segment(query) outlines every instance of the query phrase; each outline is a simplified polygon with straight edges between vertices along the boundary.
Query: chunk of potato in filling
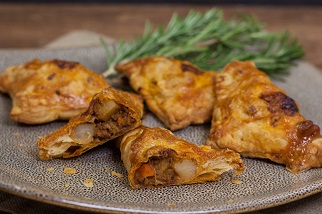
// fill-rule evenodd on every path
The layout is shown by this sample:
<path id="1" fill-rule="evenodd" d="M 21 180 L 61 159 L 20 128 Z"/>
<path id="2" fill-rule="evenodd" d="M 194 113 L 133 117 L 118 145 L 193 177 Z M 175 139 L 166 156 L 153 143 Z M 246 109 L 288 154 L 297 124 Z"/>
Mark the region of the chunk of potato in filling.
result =
<path id="1" fill-rule="evenodd" d="M 192 180 L 196 175 L 197 169 L 197 165 L 194 160 L 186 159 L 181 159 L 177 157 L 174 151 L 172 152 L 167 152 L 166 151 L 167 155 L 159 156 L 154 156 L 150 157 L 148 162 L 141 165 L 136 171 L 135 175 L 137 181 L 143 184 L 151 186 L 166 185 L 176 184 L 180 182 Z"/>
<path id="2" fill-rule="evenodd" d="M 119 133 L 135 122 L 135 119 L 132 118 L 129 112 L 126 108 L 127 107 L 119 106 L 113 110 L 113 114 L 105 114 L 106 118 L 102 119 L 102 115 L 99 117 L 95 116 L 93 120 L 94 122 L 83 123 L 76 126 L 71 133 L 71 134 L 62 140 L 58 138 L 55 149 L 60 151 L 53 154 L 51 151 L 50 155 L 60 156 L 60 154 L 73 154 L 81 146 L 90 148 L 92 144 L 96 144 L 99 140 L 103 143 L 108 140 L 115 137 L 115 134 Z"/>
<path id="3" fill-rule="evenodd" d="M 89 123 L 83 123 L 85 124 L 81 124 L 75 127 L 73 134 L 73 139 L 79 144 L 86 144 L 90 143 L 93 139 L 94 134 L 95 124 Z"/>
<path id="4" fill-rule="evenodd" d="M 95 109 L 94 107 L 95 114 L 96 114 L 98 119 L 101 120 L 106 120 L 111 117 L 111 115 L 117 111 L 120 107 L 117 103 L 112 100 L 108 100 L 105 102 L 101 102 L 98 106 L 97 104 Z"/>

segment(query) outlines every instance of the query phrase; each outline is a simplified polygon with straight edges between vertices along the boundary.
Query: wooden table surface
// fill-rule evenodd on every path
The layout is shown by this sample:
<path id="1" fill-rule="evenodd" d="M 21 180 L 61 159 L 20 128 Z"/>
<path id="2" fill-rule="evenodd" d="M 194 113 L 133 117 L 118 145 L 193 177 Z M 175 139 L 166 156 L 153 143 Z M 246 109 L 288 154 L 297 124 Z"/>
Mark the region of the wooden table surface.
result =
<path id="1" fill-rule="evenodd" d="M 267 30 L 274 31 L 283 31 L 287 30 L 293 35 L 298 38 L 305 50 L 305 59 L 317 67 L 322 71 L 322 7 L 286 6 L 260 6 L 238 5 L 221 5 L 209 4 L 205 5 L 173 4 L 62 4 L 20 4 L 22 3 L 10 4 L 0 3 L 0 48 L 36 48 L 41 47 L 56 38 L 74 30 L 88 30 L 107 35 L 116 39 L 130 39 L 143 32 L 145 20 L 149 19 L 155 26 L 161 24 L 166 24 L 174 12 L 182 16 L 186 15 L 189 10 L 201 11 L 205 11 L 213 7 L 219 8 L 223 10 L 227 19 L 237 13 L 245 13 L 254 15 L 262 22 L 267 24 Z"/>

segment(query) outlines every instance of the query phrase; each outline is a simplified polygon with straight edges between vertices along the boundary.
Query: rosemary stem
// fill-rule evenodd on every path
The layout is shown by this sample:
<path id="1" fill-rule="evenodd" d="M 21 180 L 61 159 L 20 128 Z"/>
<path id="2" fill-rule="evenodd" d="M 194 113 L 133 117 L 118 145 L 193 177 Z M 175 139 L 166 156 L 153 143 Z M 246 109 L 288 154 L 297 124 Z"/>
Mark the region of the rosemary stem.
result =
<path id="1" fill-rule="evenodd" d="M 149 56 L 160 56 L 173 57 L 184 60 L 190 61 L 205 70 L 221 70 L 228 63 L 234 60 L 252 60 L 258 68 L 270 75 L 283 75 L 289 67 L 294 65 L 295 60 L 303 56 L 303 49 L 296 39 L 292 38 L 288 32 L 276 33 L 269 32 L 264 30 L 265 24 L 258 22 L 254 17 L 244 16 L 229 20 L 224 20 L 222 10 L 212 9 L 204 13 L 190 11 L 186 17 L 182 18 L 175 14 L 171 18 L 166 27 L 160 26 L 154 29 L 149 21 L 146 22 L 145 29 L 142 36 L 138 36 L 130 42 L 121 41 L 116 45 L 111 48 L 102 40 L 102 43 L 105 49 L 108 68 L 103 74 L 106 78 L 116 73 L 114 66 L 122 62 L 133 60 L 137 58 Z"/>

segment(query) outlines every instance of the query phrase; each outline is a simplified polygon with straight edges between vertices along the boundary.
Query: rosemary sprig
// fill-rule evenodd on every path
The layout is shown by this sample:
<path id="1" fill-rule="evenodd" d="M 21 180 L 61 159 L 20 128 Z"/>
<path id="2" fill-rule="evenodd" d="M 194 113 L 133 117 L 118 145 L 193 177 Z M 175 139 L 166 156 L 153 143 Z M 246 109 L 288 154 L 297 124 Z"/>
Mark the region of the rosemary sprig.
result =
<path id="1" fill-rule="evenodd" d="M 113 46 L 109 46 L 102 40 L 106 53 L 108 70 L 102 74 L 107 77 L 116 73 L 114 66 L 118 64 L 146 56 L 165 56 L 190 61 L 205 70 L 221 70 L 228 63 L 234 60 L 252 60 L 258 68 L 262 70 L 271 76 L 278 76 L 287 73 L 287 69 L 294 64 L 294 60 L 302 57 L 304 53 L 302 48 L 296 39 L 291 37 L 288 32 L 278 33 L 273 33 L 264 31 L 264 24 L 259 22 L 252 17 L 243 16 L 232 20 L 224 20 L 222 11 L 211 9 L 205 13 L 191 12 L 183 19 L 174 14 L 166 27 L 161 26 L 153 30 L 151 23 L 147 22 L 145 26 L 145 30 L 142 36 L 137 36 L 134 40 L 127 42 L 123 39 L 117 44 Z"/>

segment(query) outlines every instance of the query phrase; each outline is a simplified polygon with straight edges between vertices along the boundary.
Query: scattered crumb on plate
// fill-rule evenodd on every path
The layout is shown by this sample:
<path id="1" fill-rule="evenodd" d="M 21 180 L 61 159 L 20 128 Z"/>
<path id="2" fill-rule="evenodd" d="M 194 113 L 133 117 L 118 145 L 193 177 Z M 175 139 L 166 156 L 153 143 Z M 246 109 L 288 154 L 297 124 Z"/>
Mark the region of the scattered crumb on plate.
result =
<path id="1" fill-rule="evenodd" d="M 89 188 L 93 188 L 94 187 L 93 183 L 93 179 L 87 179 L 83 182 L 84 186 L 85 186 Z"/>
<path id="2" fill-rule="evenodd" d="M 226 202 L 231 203 L 234 201 L 231 199 Z"/>
<path id="3" fill-rule="evenodd" d="M 76 174 L 76 169 L 74 168 L 65 167 L 64 169 L 64 173 L 67 174 Z"/>
<path id="4" fill-rule="evenodd" d="M 53 169 L 55 168 L 51 167 L 46 169 L 48 170 L 46 171 L 51 172 L 55 170 Z"/>
<path id="5" fill-rule="evenodd" d="M 112 175 L 118 177 L 118 178 L 122 178 L 125 177 L 121 174 L 114 171 L 112 171 Z"/>
<path id="6" fill-rule="evenodd" d="M 64 184 L 65 189 L 66 188 L 70 186 L 70 184 L 66 184 L 68 183 Z"/>
<path id="7" fill-rule="evenodd" d="M 243 182 L 241 180 L 233 179 L 232 182 L 234 184 L 241 184 Z"/>
<path id="8" fill-rule="evenodd" d="M 110 171 L 110 168 L 105 168 L 104 171 L 106 172 Z"/>
<path id="9" fill-rule="evenodd" d="M 168 203 L 167 206 L 169 207 L 173 207 L 177 205 L 174 203 Z"/>

